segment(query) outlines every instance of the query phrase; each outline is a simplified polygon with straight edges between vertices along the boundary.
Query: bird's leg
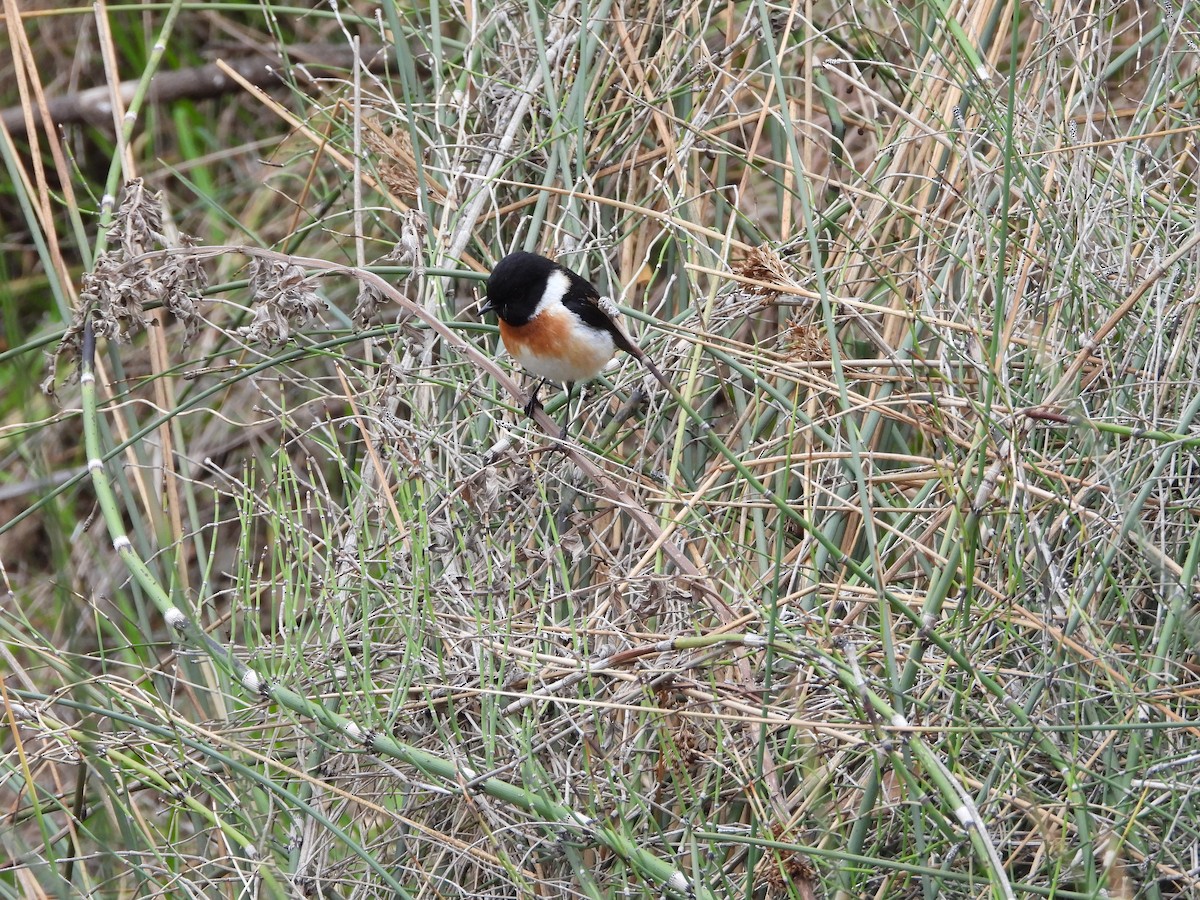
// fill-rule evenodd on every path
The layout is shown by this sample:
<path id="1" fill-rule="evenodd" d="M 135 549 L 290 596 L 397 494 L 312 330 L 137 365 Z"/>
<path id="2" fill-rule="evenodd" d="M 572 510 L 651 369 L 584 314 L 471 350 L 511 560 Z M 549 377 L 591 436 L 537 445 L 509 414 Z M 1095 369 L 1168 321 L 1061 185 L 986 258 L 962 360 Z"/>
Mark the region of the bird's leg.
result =
<path id="1" fill-rule="evenodd" d="M 541 379 L 536 382 L 528 400 L 524 406 L 523 411 L 527 417 L 532 418 L 536 409 L 540 406 L 538 395 L 541 389 L 548 381 L 548 379 Z"/>
<path id="2" fill-rule="evenodd" d="M 559 436 L 560 440 L 566 438 L 569 432 L 569 428 L 572 421 L 571 410 L 571 401 L 576 382 L 566 382 L 567 394 L 564 416 L 564 424 Z M 582 391 L 581 393 L 581 406 L 582 404 Z"/>

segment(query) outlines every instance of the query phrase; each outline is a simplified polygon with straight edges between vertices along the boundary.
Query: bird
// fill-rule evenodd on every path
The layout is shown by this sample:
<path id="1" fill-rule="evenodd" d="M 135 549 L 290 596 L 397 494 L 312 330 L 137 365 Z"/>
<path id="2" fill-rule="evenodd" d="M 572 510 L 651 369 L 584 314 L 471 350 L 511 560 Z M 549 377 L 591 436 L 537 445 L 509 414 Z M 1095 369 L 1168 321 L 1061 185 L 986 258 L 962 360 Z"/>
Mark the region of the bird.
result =
<path id="1" fill-rule="evenodd" d="M 522 411 L 531 417 L 538 404 L 538 392 L 549 382 L 563 383 L 567 389 L 567 418 L 561 435 L 565 437 L 570 424 L 570 402 L 575 385 L 595 378 L 620 349 L 649 365 L 654 375 L 666 381 L 600 305 L 600 294 L 593 284 L 570 269 L 546 257 L 531 252 L 514 252 L 502 258 L 491 271 L 486 286 L 486 301 L 480 312 L 494 312 L 499 320 L 499 332 L 505 349 L 522 367 L 539 379 Z"/>

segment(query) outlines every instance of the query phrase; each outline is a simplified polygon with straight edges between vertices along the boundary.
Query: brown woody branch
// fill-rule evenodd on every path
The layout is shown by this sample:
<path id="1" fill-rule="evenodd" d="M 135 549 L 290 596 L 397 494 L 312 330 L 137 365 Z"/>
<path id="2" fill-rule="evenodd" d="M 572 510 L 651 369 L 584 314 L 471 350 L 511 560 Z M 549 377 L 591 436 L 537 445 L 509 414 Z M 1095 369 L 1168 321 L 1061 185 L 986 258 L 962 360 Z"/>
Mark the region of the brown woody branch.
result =
<path id="1" fill-rule="evenodd" d="M 225 60 L 226 64 L 245 80 L 259 87 L 281 86 L 292 80 L 310 80 L 319 75 L 347 71 L 354 61 L 354 49 L 345 45 L 323 44 L 299 44 L 288 47 L 286 61 L 279 52 L 255 54 L 234 60 Z M 147 102 L 159 104 L 184 99 L 209 99 L 243 89 L 213 62 L 206 65 L 157 73 L 148 88 Z M 57 125 L 85 123 L 113 127 L 112 103 L 113 89 L 107 84 L 63 96 L 49 99 L 47 105 L 50 120 Z M 28 120 L 39 122 L 43 119 L 36 111 L 31 118 L 24 107 L 11 107 L 0 112 L 4 128 L 15 134 L 25 134 Z M 379 46 L 359 48 L 359 58 L 372 69 L 382 68 L 386 61 L 386 55 Z M 133 99 L 138 83 L 131 79 L 116 86 L 123 105 L 128 105 Z"/>

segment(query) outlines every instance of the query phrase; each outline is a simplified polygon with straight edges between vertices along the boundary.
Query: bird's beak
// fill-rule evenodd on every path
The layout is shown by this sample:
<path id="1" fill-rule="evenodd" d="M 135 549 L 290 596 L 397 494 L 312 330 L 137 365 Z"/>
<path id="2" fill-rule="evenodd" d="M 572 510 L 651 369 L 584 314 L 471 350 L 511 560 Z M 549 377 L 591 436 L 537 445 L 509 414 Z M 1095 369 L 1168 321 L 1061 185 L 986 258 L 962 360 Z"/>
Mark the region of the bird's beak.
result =
<path id="1" fill-rule="evenodd" d="M 489 300 L 485 298 L 483 305 L 480 307 L 479 311 L 480 315 L 494 311 L 494 307 Z"/>

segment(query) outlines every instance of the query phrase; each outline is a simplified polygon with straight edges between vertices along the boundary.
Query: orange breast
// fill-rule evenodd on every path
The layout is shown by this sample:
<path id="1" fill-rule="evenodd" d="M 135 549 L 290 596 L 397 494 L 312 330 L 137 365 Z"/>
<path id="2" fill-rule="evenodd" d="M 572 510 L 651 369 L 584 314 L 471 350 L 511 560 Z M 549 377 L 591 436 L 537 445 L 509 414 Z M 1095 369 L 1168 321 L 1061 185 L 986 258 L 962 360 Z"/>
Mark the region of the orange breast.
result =
<path id="1" fill-rule="evenodd" d="M 506 349 L 515 357 L 530 355 L 541 357 L 558 356 L 568 354 L 572 343 L 570 322 L 564 317 L 543 313 L 521 326 L 513 326 L 501 320 L 499 324 L 499 330 Z"/>
<path id="2" fill-rule="evenodd" d="M 514 327 L 502 321 L 498 325 L 506 349 L 522 366 L 535 375 L 561 382 L 586 381 L 596 376 L 613 356 L 616 348 L 610 336 L 576 322 L 573 313 L 545 310 L 523 325 Z"/>

